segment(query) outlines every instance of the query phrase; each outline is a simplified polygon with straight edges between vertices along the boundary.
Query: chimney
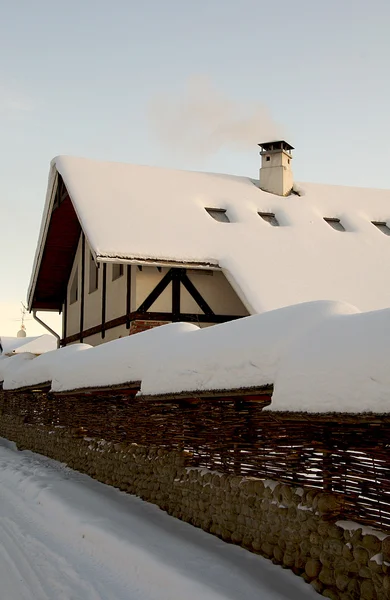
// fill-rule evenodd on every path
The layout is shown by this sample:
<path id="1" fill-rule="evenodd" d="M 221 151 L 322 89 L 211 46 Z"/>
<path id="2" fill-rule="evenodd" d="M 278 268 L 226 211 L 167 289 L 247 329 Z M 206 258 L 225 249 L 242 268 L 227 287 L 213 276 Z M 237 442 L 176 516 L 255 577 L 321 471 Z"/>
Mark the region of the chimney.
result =
<path id="1" fill-rule="evenodd" d="M 261 149 L 260 188 L 265 191 L 281 196 L 286 196 L 291 193 L 293 186 L 293 175 L 291 167 L 292 156 L 291 152 L 294 148 L 285 141 L 276 141 L 258 144 Z"/>

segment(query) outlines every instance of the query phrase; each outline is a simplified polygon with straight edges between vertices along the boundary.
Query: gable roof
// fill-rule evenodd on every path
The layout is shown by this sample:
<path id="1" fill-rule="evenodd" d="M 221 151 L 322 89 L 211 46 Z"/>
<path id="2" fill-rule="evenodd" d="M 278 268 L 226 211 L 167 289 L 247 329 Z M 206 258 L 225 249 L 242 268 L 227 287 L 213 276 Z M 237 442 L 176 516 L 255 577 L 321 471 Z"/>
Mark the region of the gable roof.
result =
<path id="1" fill-rule="evenodd" d="M 390 191 L 314 184 L 299 184 L 300 196 L 280 197 L 260 190 L 257 181 L 250 178 L 173 170 L 61 156 L 52 160 L 46 202 L 29 291 L 29 308 L 44 306 L 46 293 L 48 307 L 60 310 L 81 226 L 97 261 L 122 260 L 126 262 L 161 264 L 186 264 L 206 268 L 222 268 L 227 278 L 250 312 L 261 312 L 305 301 L 327 299 L 347 302 L 364 311 L 390 306 L 390 283 L 382 268 L 390 259 L 390 238 L 373 225 L 371 221 L 390 222 Z M 56 188 L 61 177 L 68 193 L 62 204 L 53 210 Z M 225 209 L 231 223 L 216 222 L 204 208 Z M 323 217 L 340 219 L 346 232 L 335 231 Z M 259 212 L 275 214 L 280 226 L 276 227 L 261 218 Z M 59 267 L 56 276 L 50 273 L 50 264 Z"/>

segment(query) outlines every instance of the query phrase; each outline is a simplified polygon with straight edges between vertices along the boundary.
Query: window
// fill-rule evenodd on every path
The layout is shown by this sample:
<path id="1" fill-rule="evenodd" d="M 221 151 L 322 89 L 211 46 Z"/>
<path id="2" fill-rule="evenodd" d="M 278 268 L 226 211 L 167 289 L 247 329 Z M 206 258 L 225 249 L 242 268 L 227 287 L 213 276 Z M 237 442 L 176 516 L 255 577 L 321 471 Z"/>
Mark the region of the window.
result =
<path id="1" fill-rule="evenodd" d="M 273 226 L 279 226 L 279 223 L 274 213 L 268 212 L 258 212 L 258 215 L 264 220 L 268 223 Z"/>
<path id="2" fill-rule="evenodd" d="M 372 224 L 377 227 L 380 231 L 386 235 L 390 235 L 390 229 L 384 221 L 372 221 Z"/>
<path id="3" fill-rule="evenodd" d="M 123 276 L 124 270 L 124 265 L 120 263 L 121 264 L 113 264 L 112 267 L 112 281 L 114 281 L 118 279 Z"/>
<path id="4" fill-rule="evenodd" d="M 266 161 L 269 162 L 270 160 L 270 156 L 266 156 Z"/>
<path id="5" fill-rule="evenodd" d="M 78 268 L 76 268 L 71 285 L 70 289 L 69 302 L 70 304 L 74 304 L 78 299 Z"/>
<path id="6" fill-rule="evenodd" d="M 205 209 L 209 215 L 217 221 L 219 222 L 228 223 L 230 222 L 228 215 L 226 213 L 226 209 L 216 208 L 205 208 Z"/>
<path id="7" fill-rule="evenodd" d="M 98 288 L 98 268 L 91 253 L 90 252 L 89 273 L 89 293 L 91 293 L 97 290 Z"/>
<path id="8" fill-rule="evenodd" d="M 330 225 L 331 227 L 337 231 L 345 232 L 345 229 L 339 218 L 330 218 L 324 217 L 324 221 Z"/>

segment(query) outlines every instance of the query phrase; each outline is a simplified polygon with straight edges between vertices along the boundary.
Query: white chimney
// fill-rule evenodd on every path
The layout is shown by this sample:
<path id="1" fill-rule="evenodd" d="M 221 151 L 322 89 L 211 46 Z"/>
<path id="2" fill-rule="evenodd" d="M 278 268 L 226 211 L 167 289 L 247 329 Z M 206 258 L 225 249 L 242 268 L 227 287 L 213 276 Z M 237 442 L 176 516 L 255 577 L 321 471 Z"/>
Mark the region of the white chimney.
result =
<path id="1" fill-rule="evenodd" d="M 291 152 L 294 148 L 284 140 L 258 144 L 261 148 L 260 188 L 265 191 L 282 196 L 286 196 L 291 193 L 293 186 L 293 175 L 291 166 L 292 156 Z"/>

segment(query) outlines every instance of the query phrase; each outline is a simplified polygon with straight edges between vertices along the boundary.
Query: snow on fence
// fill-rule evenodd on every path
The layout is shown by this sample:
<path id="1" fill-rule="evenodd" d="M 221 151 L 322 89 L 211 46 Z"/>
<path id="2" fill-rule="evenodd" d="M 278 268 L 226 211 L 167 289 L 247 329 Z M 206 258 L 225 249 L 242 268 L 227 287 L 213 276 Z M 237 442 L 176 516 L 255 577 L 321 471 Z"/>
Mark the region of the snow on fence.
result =
<path id="1" fill-rule="evenodd" d="M 0 381 L 5 389 L 24 389 L 44 384 L 53 392 L 59 393 L 117 387 L 124 388 L 141 383 L 140 393 L 144 396 L 156 397 L 250 388 L 271 384 L 275 387 L 269 410 L 317 413 L 339 412 L 352 413 L 390 413 L 390 374 L 387 358 L 390 354 L 390 309 L 364 313 L 345 303 L 322 301 L 292 306 L 202 329 L 191 323 L 174 323 L 92 347 L 81 343 L 47 353 L 35 358 L 34 354 L 25 353 L 0 360 Z"/>
<path id="2" fill-rule="evenodd" d="M 311 415 L 300 413 L 270 413 L 262 410 L 270 401 L 270 390 L 264 390 L 256 396 L 232 396 L 196 397 L 178 400 L 147 399 L 136 396 L 136 388 L 125 394 L 115 390 L 98 394 L 78 394 L 59 396 L 43 393 L 0 392 L 0 410 L 2 415 L 22 418 L 26 426 L 62 427 L 81 437 L 100 439 L 117 443 L 124 442 L 169 449 L 183 449 L 188 452 L 192 466 L 230 474 L 261 477 L 304 487 L 311 487 L 331 492 L 337 497 L 331 517 L 335 519 L 352 520 L 390 531 L 390 416 L 330 414 L 326 415 Z"/>

